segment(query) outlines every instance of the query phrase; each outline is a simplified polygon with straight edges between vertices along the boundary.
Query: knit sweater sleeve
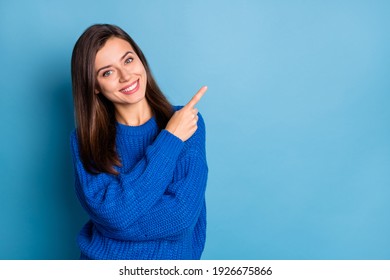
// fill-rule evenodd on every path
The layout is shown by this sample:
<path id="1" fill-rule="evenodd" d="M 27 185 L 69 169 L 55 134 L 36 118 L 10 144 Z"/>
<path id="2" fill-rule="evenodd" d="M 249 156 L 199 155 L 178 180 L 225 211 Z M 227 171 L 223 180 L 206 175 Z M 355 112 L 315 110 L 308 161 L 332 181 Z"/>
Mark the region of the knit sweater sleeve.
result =
<path id="1" fill-rule="evenodd" d="M 133 236 L 131 229 L 128 236 L 130 239 L 145 240 L 160 238 L 172 238 L 179 237 L 180 233 L 184 232 L 188 229 L 193 229 L 198 221 L 202 208 L 203 210 L 207 177 L 207 165 L 204 157 L 200 152 L 195 150 L 189 152 L 182 161 L 187 176 L 169 186 L 167 191 L 155 205 L 144 215 L 136 222 L 143 235 L 138 236 Z"/>
<path id="2" fill-rule="evenodd" d="M 73 161 L 75 172 L 75 183 L 76 193 L 82 206 L 87 212 L 99 231 L 106 235 L 121 238 L 125 237 L 124 233 L 132 225 L 154 205 L 160 200 L 171 181 L 178 157 L 185 144 L 178 138 L 166 130 L 162 130 L 159 134 L 154 142 L 148 147 L 144 156 L 131 171 L 125 174 L 113 175 L 104 173 L 92 174 L 86 171 L 80 159 L 76 133 L 72 133 L 71 142 Z M 140 231 L 133 226 L 134 233 Z"/>
<path id="3" fill-rule="evenodd" d="M 166 191 L 156 203 L 151 208 L 126 230 L 125 235 L 125 239 L 136 240 L 151 240 L 159 238 L 168 238 L 173 239 L 176 237 L 180 238 L 180 233 L 194 228 L 200 217 L 201 211 L 204 207 L 205 194 L 208 172 L 205 149 L 205 129 L 204 122 L 200 114 L 197 131 L 186 143 L 187 147 L 178 162 L 177 168 L 179 169 Z"/>
<path id="4" fill-rule="evenodd" d="M 161 131 L 153 144 L 148 147 L 144 156 L 130 172 L 115 176 L 103 173 L 97 175 L 86 172 L 80 160 L 76 136 L 72 136 L 72 147 L 76 177 L 76 192 L 83 206 L 99 231 L 104 235 L 110 238 L 135 241 L 169 237 L 173 237 L 185 229 L 196 224 L 204 197 L 204 192 L 207 176 L 207 167 L 204 149 L 204 124 L 202 119 L 199 131 L 190 139 L 185 144 L 179 139 L 165 130 Z M 180 159 L 183 176 L 174 179 L 174 171 L 177 167 L 178 157 L 183 154 L 185 155 Z M 186 144 L 189 148 L 183 149 Z"/>

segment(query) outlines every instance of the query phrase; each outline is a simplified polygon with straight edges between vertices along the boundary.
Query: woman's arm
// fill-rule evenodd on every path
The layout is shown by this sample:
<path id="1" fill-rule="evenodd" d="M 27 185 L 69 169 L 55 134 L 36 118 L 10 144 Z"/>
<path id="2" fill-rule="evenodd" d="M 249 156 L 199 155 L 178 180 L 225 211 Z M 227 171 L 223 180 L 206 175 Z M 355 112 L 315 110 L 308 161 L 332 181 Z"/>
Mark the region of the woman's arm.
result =
<path id="1" fill-rule="evenodd" d="M 165 130 L 162 130 L 153 143 L 148 147 L 144 156 L 129 173 L 116 176 L 104 173 L 96 174 L 92 174 L 86 171 L 80 159 L 76 135 L 75 132 L 71 138 L 72 150 L 75 173 L 76 185 L 76 193 L 83 207 L 98 227 L 109 231 L 113 233 L 122 231 L 128 229 L 133 224 L 153 206 L 163 195 L 171 181 L 178 157 L 185 144 L 178 138 Z"/>
<path id="2" fill-rule="evenodd" d="M 123 235 L 126 239 L 135 240 L 148 240 L 160 238 L 174 238 L 188 229 L 193 229 L 199 219 L 200 213 L 204 206 L 205 192 L 207 180 L 207 165 L 204 159 L 198 154 L 195 151 L 184 160 L 184 165 L 188 172 L 187 176 L 181 180 L 167 187 L 173 190 L 165 193 L 157 203 L 134 224 L 130 226 L 127 230 L 123 231 Z M 140 231 L 141 235 L 134 235 L 132 229 L 134 226 Z M 115 238 L 118 236 L 110 236 Z"/>
<path id="3" fill-rule="evenodd" d="M 175 175 L 174 182 L 169 185 L 165 193 L 160 197 L 156 203 L 133 223 L 129 224 L 128 228 L 113 232 L 102 228 L 101 232 L 108 237 L 117 239 L 138 241 L 143 240 L 151 240 L 161 238 L 169 238 L 173 239 L 187 229 L 194 228 L 199 219 L 201 211 L 204 207 L 205 192 L 208 174 L 208 170 L 205 151 L 205 126 L 202 118 L 199 114 L 199 127 L 196 133 L 186 143 L 187 147 L 183 152 L 183 157 L 179 159 L 177 167 L 180 178 Z"/>
<path id="4" fill-rule="evenodd" d="M 194 113 L 194 106 L 200 99 L 207 88 L 203 87 L 184 108 L 175 113 L 168 123 L 166 130 L 162 130 L 152 145 L 148 147 L 144 156 L 130 172 L 116 176 L 108 174 L 91 174 L 86 171 L 80 159 L 76 134 L 73 134 L 71 139 L 76 179 L 76 192 L 82 205 L 101 232 L 113 238 L 130 239 L 147 237 L 153 229 L 147 227 L 150 214 L 158 212 L 167 205 L 172 209 L 173 204 L 180 206 L 179 199 L 183 200 L 185 194 L 176 193 L 171 190 L 179 190 L 178 186 L 189 184 L 193 179 L 189 176 L 175 180 L 176 184 L 172 184 L 173 173 L 179 156 L 184 147 L 184 142 L 196 132 L 198 127 L 197 121 L 194 128 L 192 118 L 187 118 Z M 189 162 L 193 163 L 192 172 L 189 168 L 187 174 L 194 174 L 198 168 L 205 169 L 205 155 L 203 161 L 199 153 L 204 153 L 204 134 L 199 148 L 192 144 L 185 157 Z M 193 142 L 198 137 L 192 137 L 187 144 Z M 205 184 L 194 182 L 197 187 Z M 200 195 L 205 195 L 200 187 Z M 198 135 L 203 135 L 199 131 Z M 173 234 L 171 230 L 168 234 Z M 204 125 L 202 119 L 203 131 Z M 193 178 L 197 180 L 202 178 Z"/>

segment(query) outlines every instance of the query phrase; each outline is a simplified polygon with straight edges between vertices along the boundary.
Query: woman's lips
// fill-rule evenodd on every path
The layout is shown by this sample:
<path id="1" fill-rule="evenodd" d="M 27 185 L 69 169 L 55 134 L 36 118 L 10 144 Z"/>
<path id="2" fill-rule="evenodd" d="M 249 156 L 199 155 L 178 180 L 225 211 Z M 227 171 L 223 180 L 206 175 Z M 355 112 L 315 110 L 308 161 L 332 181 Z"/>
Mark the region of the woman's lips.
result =
<path id="1" fill-rule="evenodd" d="M 139 80 L 138 80 L 133 83 L 119 90 L 121 93 L 130 95 L 131 94 L 135 93 L 138 90 L 139 86 Z"/>

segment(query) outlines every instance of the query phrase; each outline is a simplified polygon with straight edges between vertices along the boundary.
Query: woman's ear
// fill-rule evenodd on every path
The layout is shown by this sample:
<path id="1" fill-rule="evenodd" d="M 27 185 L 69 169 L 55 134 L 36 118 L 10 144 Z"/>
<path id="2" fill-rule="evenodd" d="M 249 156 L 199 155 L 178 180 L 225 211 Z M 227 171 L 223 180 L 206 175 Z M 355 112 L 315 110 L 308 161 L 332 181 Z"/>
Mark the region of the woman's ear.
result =
<path id="1" fill-rule="evenodd" d="M 96 82 L 95 84 L 95 88 L 94 93 L 97 94 L 101 93 L 100 85 Z"/>

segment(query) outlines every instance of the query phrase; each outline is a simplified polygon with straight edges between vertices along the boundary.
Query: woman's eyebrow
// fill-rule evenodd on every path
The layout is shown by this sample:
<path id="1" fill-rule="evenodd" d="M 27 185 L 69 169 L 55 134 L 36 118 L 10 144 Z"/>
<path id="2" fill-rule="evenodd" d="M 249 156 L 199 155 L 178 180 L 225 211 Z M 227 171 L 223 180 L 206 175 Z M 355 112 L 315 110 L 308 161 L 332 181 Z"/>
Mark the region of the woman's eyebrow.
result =
<path id="1" fill-rule="evenodd" d="M 101 70 L 112 67 L 112 65 L 106 65 L 108 66 L 101 67 L 101 68 L 97 70 L 96 74 L 98 74 Z M 134 54 L 132 51 L 127 51 L 120 59 L 120 61 L 124 59 L 129 53 Z"/>

